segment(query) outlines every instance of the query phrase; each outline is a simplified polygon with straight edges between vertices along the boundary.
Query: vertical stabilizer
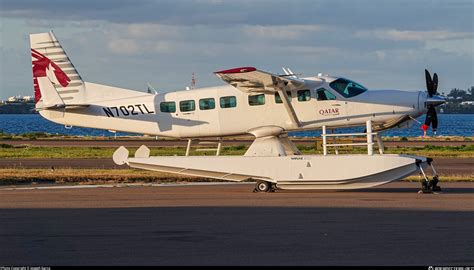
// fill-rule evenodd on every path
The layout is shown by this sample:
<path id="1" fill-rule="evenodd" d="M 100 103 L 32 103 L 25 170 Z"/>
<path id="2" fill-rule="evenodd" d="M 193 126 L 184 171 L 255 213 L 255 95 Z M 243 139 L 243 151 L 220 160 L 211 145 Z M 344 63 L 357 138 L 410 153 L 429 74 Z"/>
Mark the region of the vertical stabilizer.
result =
<path id="1" fill-rule="evenodd" d="M 84 103 L 84 99 L 85 91 L 84 82 L 62 47 L 52 32 L 33 34 L 30 35 L 30 43 L 32 59 L 33 79 L 35 95 L 35 100 L 37 107 L 67 104 L 79 104 Z"/>

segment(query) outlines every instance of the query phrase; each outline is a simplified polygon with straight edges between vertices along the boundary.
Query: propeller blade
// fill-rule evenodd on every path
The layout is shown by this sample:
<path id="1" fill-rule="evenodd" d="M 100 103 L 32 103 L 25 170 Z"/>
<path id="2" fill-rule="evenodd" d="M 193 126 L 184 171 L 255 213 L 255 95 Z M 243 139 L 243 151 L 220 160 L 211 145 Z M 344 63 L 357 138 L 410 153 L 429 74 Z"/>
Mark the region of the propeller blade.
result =
<path id="1" fill-rule="evenodd" d="M 432 128 L 435 133 L 437 131 L 438 123 L 437 113 L 435 109 L 433 110 L 432 121 Z"/>
<path id="2" fill-rule="evenodd" d="M 432 120 L 429 114 L 427 113 L 426 115 L 424 124 L 429 127 L 431 124 Z"/>
<path id="3" fill-rule="evenodd" d="M 425 77 L 426 81 L 427 91 L 430 97 L 432 97 L 433 93 L 433 82 L 430 74 L 428 70 L 425 69 Z"/>
<path id="4" fill-rule="evenodd" d="M 433 105 L 429 105 L 425 120 L 425 125 L 430 126 L 432 123 L 432 127 L 433 131 L 436 131 L 438 126 L 438 122 L 437 113 L 435 108 Z"/>
<path id="5" fill-rule="evenodd" d="M 433 89 L 433 79 L 432 81 L 430 73 L 429 71 L 425 69 L 426 88 L 426 90 L 427 90 L 430 97 L 431 97 L 432 90 L 430 89 Z"/>
<path id="6" fill-rule="evenodd" d="M 435 95 L 437 94 L 438 82 L 438 78 L 437 73 L 434 73 L 433 80 L 433 94 Z"/>

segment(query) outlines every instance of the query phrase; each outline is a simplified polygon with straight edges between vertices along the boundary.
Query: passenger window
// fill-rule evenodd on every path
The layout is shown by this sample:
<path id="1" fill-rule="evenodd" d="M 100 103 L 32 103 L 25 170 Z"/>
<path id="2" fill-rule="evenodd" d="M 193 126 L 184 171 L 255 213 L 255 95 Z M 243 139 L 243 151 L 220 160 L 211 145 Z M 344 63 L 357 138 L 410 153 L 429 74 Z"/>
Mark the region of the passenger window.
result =
<path id="1" fill-rule="evenodd" d="M 336 96 L 326 89 L 324 88 L 318 88 L 316 94 L 317 92 L 317 100 L 335 100 L 336 98 Z"/>
<path id="2" fill-rule="evenodd" d="M 260 95 L 256 95 L 248 96 L 248 101 L 250 106 L 264 105 L 265 103 L 265 95 L 263 94 L 258 94 Z"/>
<path id="3" fill-rule="evenodd" d="M 280 93 L 275 93 L 275 103 L 283 103 L 281 98 L 279 94 Z M 286 91 L 286 93 L 288 97 L 288 101 L 290 101 L 291 103 L 292 97 L 292 92 L 290 91 Z"/>
<path id="4" fill-rule="evenodd" d="M 160 111 L 162 112 L 171 113 L 175 113 L 176 111 L 176 103 L 174 102 L 161 102 L 160 105 Z"/>
<path id="5" fill-rule="evenodd" d="M 200 110 L 210 110 L 215 108 L 215 99 L 213 98 L 206 98 L 204 99 L 200 99 L 199 102 L 199 106 Z"/>
<path id="6" fill-rule="evenodd" d="M 307 101 L 309 101 L 311 98 L 311 94 L 310 90 L 301 90 L 297 91 L 297 97 L 298 101 L 302 102 Z"/>
<path id="7" fill-rule="evenodd" d="M 236 97 L 234 96 L 227 96 L 225 97 L 221 97 L 220 100 L 220 107 L 223 108 L 229 108 L 236 107 Z"/>
<path id="8" fill-rule="evenodd" d="M 180 110 L 181 112 L 185 112 L 194 111 L 195 109 L 195 104 L 194 100 L 185 100 L 180 102 Z"/>

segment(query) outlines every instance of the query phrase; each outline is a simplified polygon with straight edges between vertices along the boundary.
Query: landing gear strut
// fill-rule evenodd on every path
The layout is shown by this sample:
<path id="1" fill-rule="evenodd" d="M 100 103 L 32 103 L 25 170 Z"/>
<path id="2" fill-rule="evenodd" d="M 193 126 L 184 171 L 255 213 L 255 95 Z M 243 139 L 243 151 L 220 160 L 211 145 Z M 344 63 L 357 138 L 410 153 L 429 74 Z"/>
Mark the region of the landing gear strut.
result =
<path id="1" fill-rule="evenodd" d="M 439 177 L 432 163 L 433 159 L 431 158 L 427 158 L 427 163 L 431 168 L 433 173 L 433 177 L 432 180 L 429 180 L 423 169 L 421 165 L 421 161 L 417 163 L 423 177 L 421 184 L 422 184 L 422 187 L 419 193 L 430 193 L 437 192 L 441 191 L 441 189 L 438 185 L 439 179 Z"/>
<path id="2" fill-rule="evenodd" d="M 259 180 L 256 184 L 254 190 L 254 192 L 274 192 L 276 189 L 276 184 L 265 181 Z"/>

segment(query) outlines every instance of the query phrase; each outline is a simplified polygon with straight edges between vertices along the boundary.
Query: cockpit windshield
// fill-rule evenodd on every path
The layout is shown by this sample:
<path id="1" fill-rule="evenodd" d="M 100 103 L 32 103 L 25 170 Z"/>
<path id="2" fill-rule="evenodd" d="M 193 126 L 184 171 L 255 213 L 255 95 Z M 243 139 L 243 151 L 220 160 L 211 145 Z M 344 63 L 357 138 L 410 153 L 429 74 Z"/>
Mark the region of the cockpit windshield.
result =
<path id="1" fill-rule="evenodd" d="M 350 98 L 358 95 L 366 91 L 367 91 L 367 89 L 361 85 L 352 81 L 343 78 L 339 78 L 329 84 L 332 89 L 333 89 L 346 98 Z"/>

